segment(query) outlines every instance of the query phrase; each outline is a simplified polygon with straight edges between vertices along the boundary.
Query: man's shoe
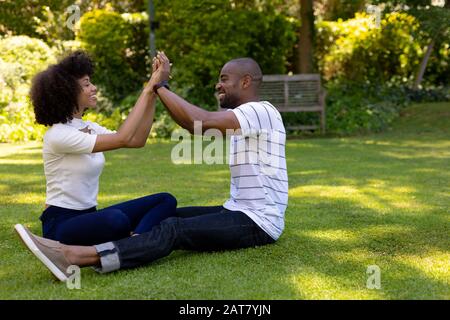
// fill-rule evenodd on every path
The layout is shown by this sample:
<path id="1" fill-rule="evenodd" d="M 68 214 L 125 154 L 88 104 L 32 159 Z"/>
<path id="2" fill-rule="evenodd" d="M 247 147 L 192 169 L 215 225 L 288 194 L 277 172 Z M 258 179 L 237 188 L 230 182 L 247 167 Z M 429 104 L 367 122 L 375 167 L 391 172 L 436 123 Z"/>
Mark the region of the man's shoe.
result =
<path id="1" fill-rule="evenodd" d="M 66 281 L 70 275 L 67 271 L 67 268 L 71 265 L 61 250 L 62 246 L 60 242 L 40 237 L 33 234 L 27 228 L 20 224 L 16 224 L 15 229 L 23 242 L 32 253 L 61 281 Z"/>

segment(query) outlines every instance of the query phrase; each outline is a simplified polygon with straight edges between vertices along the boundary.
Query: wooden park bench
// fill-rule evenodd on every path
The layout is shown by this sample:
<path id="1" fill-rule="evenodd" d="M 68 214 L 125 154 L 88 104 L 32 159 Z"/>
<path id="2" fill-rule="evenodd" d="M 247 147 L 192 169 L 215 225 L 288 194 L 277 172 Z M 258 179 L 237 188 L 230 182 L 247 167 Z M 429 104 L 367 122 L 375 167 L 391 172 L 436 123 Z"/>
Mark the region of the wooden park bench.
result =
<path id="1" fill-rule="evenodd" d="M 260 90 L 260 99 L 268 101 L 274 105 L 278 109 L 280 113 L 287 112 L 316 112 L 320 113 L 320 125 L 305 125 L 287 126 L 286 129 L 291 130 L 314 130 L 320 128 L 322 133 L 325 134 L 325 91 L 321 88 L 320 74 L 298 74 L 296 75 L 265 75 Z"/>

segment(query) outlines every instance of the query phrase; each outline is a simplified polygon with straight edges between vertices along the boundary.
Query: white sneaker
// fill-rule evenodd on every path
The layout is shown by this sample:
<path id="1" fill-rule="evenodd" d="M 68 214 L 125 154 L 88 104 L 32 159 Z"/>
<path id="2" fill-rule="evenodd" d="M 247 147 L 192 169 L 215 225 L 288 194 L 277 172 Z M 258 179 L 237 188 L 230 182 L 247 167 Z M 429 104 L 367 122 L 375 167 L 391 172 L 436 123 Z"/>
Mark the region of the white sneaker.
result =
<path id="1" fill-rule="evenodd" d="M 71 265 L 61 250 L 62 246 L 60 242 L 40 237 L 33 234 L 24 226 L 20 224 L 16 224 L 15 229 L 23 242 L 30 251 L 51 271 L 53 275 L 61 281 L 67 281 L 69 274 L 66 269 Z"/>

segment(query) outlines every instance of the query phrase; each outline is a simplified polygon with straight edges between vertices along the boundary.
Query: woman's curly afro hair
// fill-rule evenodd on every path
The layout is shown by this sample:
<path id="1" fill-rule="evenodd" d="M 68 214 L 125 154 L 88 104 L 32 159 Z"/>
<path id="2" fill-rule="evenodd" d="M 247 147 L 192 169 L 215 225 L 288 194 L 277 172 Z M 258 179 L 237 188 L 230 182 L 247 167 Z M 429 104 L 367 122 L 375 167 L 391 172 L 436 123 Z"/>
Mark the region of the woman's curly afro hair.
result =
<path id="1" fill-rule="evenodd" d="M 36 122 L 43 125 L 50 126 L 57 123 L 65 123 L 73 118 L 73 113 L 78 110 L 78 106 L 77 99 L 82 89 L 77 80 L 87 75 L 92 76 L 94 69 L 93 64 L 91 59 L 86 52 L 80 51 L 75 51 L 63 59 L 58 63 L 37 74 L 33 79 L 30 95 L 34 110 Z"/>

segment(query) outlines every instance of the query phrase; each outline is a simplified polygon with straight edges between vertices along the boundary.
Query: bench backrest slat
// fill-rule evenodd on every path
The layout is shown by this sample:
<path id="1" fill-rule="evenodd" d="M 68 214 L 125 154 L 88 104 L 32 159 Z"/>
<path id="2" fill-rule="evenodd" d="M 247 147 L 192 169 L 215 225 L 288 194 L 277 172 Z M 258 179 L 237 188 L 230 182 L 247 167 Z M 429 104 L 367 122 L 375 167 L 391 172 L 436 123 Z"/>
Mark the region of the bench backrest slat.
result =
<path id="1" fill-rule="evenodd" d="M 299 81 L 297 80 L 304 81 L 309 81 L 313 80 L 320 81 L 320 75 L 318 74 L 297 74 L 295 75 L 264 75 L 263 78 L 263 82 L 282 81 L 282 82 L 287 81 Z"/>
<path id="2" fill-rule="evenodd" d="M 269 101 L 281 112 L 320 112 L 320 126 L 322 133 L 325 133 L 325 112 L 324 93 L 322 90 L 320 74 L 299 74 L 295 75 L 264 75 L 260 90 L 260 99 Z M 299 129 L 307 129 L 316 128 L 319 126 L 300 126 Z"/>
<path id="3" fill-rule="evenodd" d="M 260 98 L 271 102 L 279 108 L 299 108 L 311 106 L 312 107 L 317 107 L 320 103 L 320 93 L 321 91 L 320 74 L 299 74 L 297 75 L 265 75 L 260 90 Z"/>

